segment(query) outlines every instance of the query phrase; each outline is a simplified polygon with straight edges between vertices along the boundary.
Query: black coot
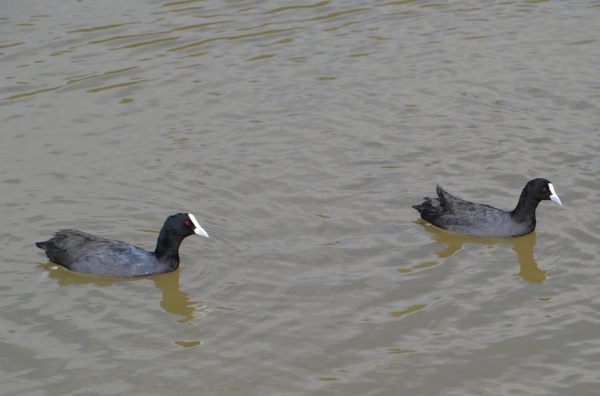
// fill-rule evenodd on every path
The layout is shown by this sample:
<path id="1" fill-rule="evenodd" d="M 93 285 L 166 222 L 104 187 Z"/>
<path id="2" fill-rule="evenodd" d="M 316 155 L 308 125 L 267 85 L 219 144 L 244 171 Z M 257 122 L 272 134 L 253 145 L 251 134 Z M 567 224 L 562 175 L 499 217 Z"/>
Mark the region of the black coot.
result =
<path id="1" fill-rule="evenodd" d="M 61 230 L 55 233 L 52 238 L 44 242 L 37 242 L 36 246 L 44 250 L 51 261 L 74 271 L 112 277 L 136 277 L 171 272 L 178 268 L 180 261 L 178 251 L 181 242 L 190 235 L 197 234 L 208 238 L 209 236 L 192 214 L 180 213 L 167 218 L 159 234 L 155 251 L 150 252 L 125 242 L 107 239 L 75 230 Z"/>
<path id="2" fill-rule="evenodd" d="M 552 183 L 545 179 L 539 178 L 528 182 L 522 191 L 518 204 L 513 211 L 505 211 L 487 205 L 469 202 L 455 197 L 446 192 L 438 184 L 437 189 L 438 198 L 424 198 L 423 204 L 412 206 L 420 213 L 422 218 L 436 226 L 457 233 L 480 237 L 495 237 L 504 238 L 522 236 L 534 231 L 536 224 L 535 211 L 540 201 L 545 200 L 551 200 L 562 206 L 560 199 L 556 194 Z"/>

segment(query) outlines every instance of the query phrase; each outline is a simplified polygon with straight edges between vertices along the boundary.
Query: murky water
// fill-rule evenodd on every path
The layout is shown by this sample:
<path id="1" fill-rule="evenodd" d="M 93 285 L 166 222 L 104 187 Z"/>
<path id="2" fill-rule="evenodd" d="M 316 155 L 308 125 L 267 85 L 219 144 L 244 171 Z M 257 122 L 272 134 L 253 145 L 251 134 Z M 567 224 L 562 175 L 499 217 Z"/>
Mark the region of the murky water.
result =
<path id="1" fill-rule="evenodd" d="M 3 223 L 0 233 L 0 378 L 3 395 L 141 394 L 146 395 L 593 395 L 600 389 L 600 312 L 598 246 L 600 59 L 600 8 L 596 2 L 355 1 L 13 1 L 3 1 L 0 17 L 0 116 L 3 140 L 0 150 L 0 201 Z M 179 211 L 194 213 L 212 238 L 187 238 L 181 247 L 182 267 L 174 273 L 138 280 L 102 279 L 53 268 L 34 244 L 61 228 L 75 228 L 152 249 L 165 217 Z M 450 234 L 425 225 L 411 206 L 434 192 L 436 182 L 460 197 L 508 208 L 514 206 L 525 182 L 534 177 L 550 178 L 565 206 L 542 202 L 535 234 L 512 240 L 482 240 Z"/>

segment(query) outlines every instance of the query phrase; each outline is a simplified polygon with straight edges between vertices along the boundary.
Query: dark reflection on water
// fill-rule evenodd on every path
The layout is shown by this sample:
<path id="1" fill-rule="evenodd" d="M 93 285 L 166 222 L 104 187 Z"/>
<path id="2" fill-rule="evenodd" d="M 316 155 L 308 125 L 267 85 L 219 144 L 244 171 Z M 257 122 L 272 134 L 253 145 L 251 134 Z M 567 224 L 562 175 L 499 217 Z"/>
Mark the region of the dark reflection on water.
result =
<path id="1" fill-rule="evenodd" d="M 472 243 L 488 245 L 504 244 L 512 246 L 513 250 L 517 253 L 517 257 L 520 267 L 520 271 L 518 275 L 528 282 L 540 284 L 544 282 L 547 278 L 546 274 L 549 270 L 540 270 L 534 258 L 534 249 L 536 242 L 536 232 L 527 235 L 515 238 L 478 238 L 454 233 L 432 226 L 428 223 L 424 223 L 424 228 L 432 237 L 435 242 L 441 244 L 448 244 L 446 248 L 437 252 L 438 258 L 446 258 L 450 257 L 463 248 L 464 243 Z"/>
<path id="2" fill-rule="evenodd" d="M 108 287 L 113 285 L 118 282 L 133 282 L 143 280 L 152 280 L 161 292 L 163 297 L 160 305 L 166 312 L 183 317 L 177 322 L 185 323 L 193 319 L 197 310 L 206 306 L 202 301 L 190 301 L 189 294 L 180 290 L 180 270 L 178 269 L 170 273 L 157 275 L 148 277 L 132 278 L 111 278 L 79 273 L 65 269 L 53 263 L 39 264 L 39 266 L 47 270 L 50 278 L 56 279 L 61 287 L 65 287 L 73 285 L 89 284 L 93 284 L 99 287 Z"/>
<path id="3" fill-rule="evenodd" d="M 166 312 L 183 317 L 177 322 L 184 323 L 193 319 L 195 315 L 196 309 L 204 307 L 205 303 L 198 301 L 191 301 L 188 293 L 182 292 L 180 289 L 180 270 L 178 269 L 175 271 L 170 273 L 158 275 L 151 277 L 155 284 L 163 293 L 163 298 L 160 305 Z"/>

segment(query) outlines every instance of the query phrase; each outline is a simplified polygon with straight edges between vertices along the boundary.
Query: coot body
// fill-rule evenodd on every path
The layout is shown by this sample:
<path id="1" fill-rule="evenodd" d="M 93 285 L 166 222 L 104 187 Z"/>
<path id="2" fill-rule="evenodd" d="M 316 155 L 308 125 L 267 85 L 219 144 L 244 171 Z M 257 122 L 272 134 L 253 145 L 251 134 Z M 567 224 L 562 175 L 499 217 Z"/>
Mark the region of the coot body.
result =
<path id="1" fill-rule="evenodd" d="M 453 196 L 445 191 L 438 184 L 437 189 L 438 198 L 431 198 L 425 197 L 423 204 L 412 206 L 420 213 L 422 218 L 440 228 L 462 234 L 479 237 L 492 237 L 507 238 L 525 235 L 534 231 L 536 224 L 535 211 L 539 203 L 543 200 L 551 200 L 562 206 L 561 202 L 557 195 L 551 182 L 541 177 L 528 182 L 522 191 L 516 208 L 512 211 L 506 211 L 482 204 L 466 201 Z"/>
<path id="2" fill-rule="evenodd" d="M 150 252 L 123 241 L 111 240 L 75 230 L 60 230 L 48 241 L 35 243 L 37 247 L 44 250 L 51 261 L 73 271 L 111 277 L 134 277 L 151 275 L 170 272 L 178 268 L 180 262 L 178 251 L 181 242 L 190 235 L 197 234 L 208 238 L 208 234 L 198 223 L 193 214 L 180 213 L 167 218 L 159 234 L 155 251 Z"/>

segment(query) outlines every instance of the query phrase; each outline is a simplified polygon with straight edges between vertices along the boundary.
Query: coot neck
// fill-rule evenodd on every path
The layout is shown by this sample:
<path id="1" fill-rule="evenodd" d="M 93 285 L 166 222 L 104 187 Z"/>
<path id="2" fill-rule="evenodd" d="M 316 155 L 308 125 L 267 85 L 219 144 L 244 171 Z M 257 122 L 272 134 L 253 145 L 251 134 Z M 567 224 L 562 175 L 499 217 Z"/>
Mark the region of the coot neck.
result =
<path id="1" fill-rule="evenodd" d="M 512 218 L 519 223 L 526 221 L 531 221 L 535 227 L 535 212 L 538 205 L 540 201 L 532 198 L 527 195 L 526 189 L 524 189 L 521 194 L 519 201 L 515 209 L 511 213 Z"/>
<path id="2" fill-rule="evenodd" d="M 154 252 L 158 260 L 166 264 L 174 270 L 179 266 L 180 261 L 178 251 L 181 243 L 183 239 L 171 233 L 165 229 L 168 227 L 163 227 L 160 232 L 157 242 L 156 248 Z"/>

